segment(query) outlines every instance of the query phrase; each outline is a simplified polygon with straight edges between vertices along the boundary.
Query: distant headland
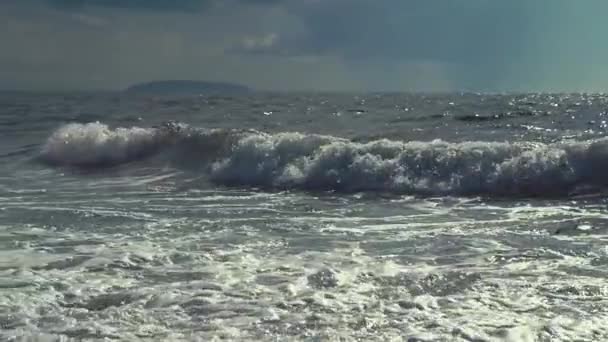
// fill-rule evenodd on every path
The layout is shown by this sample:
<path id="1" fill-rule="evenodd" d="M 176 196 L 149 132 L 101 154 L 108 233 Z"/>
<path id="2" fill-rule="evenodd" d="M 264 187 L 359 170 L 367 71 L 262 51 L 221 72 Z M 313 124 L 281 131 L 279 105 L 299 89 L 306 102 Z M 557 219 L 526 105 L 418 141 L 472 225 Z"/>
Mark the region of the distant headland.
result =
<path id="1" fill-rule="evenodd" d="M 241 94 L 251 92 L 252 89 L 243 85 L 225 82 L 193 81 L 195 80 L 162 80 L 135 84 L 127 88 L 125 91 L 131 93 L 162 95 L 190 95 L 197 94 L 210 95 L 233 94 Z"/>

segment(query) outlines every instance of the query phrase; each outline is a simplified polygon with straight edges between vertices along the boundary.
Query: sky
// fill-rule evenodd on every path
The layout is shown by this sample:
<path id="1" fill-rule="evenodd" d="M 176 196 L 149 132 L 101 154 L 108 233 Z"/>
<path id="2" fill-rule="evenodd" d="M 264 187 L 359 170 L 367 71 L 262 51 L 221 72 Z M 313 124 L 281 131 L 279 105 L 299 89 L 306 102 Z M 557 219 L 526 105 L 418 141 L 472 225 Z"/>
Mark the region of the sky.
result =
<path id="1" fill-rule="evenodd" d="M 283 0 L 0 0 L 0 89 L 43 90 L 70 90 L 121 89 L 138 82 L 167 79 L 186 79 L 235 82 L 266 90 L 375 91 L 468 91 L 494 92 L 548 91 L 559 92 L 582 91 L 603 92 L 608 90 L 608 47 L 604 36 L 608 31 L 608 1 L 604 0 Z"/>

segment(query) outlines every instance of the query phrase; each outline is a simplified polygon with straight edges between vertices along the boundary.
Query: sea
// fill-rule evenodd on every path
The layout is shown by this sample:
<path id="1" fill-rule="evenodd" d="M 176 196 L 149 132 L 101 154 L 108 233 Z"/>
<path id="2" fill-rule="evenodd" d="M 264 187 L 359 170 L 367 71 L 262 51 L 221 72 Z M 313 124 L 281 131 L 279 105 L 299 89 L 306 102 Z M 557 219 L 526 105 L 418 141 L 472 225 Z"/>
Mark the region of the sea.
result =
<path id="1" fill-rule="evenodd" d="M 0 92 L 0 341 L 603 341 L 608 340 L 608 95 L 598 94 L 255 93 L 219 96 L 192 95 L 166 96 L 112 92 L 42 93 Z"/>

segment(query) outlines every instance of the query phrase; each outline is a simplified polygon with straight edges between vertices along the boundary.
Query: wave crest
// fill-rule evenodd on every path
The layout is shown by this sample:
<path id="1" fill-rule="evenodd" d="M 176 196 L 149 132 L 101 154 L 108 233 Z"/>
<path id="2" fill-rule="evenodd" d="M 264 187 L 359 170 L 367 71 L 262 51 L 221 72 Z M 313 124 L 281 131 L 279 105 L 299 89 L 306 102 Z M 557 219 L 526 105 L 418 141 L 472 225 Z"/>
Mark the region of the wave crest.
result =
<path id="1" fill-rule="evenodd" d="M 162 145 L 163 139 L 159 139 L 158 131 L 154 129 L 134 127 L 110 129 L 107 125 L 99 123 L 79 124 L 66 124 L 53 133 L 48 139 L 42 149 L 41 156 L 45 161 L 55 164 L 80 166 L 113 165 L 127 162 L 154 154 Z"/>
<path id="2" fill-rule="evenodd" d="M 230 155 L 213 166 L 212 179 L 223 184 L 347 191 L 373 191 L 426 194 L 470 194 L 485 193 L 508 194 L 546 194 L 562 191 L 564 186 L 571 187 L 581 180 L 578 174 L 583 165 L 573 165 L 567 149 L 539 144 L 520 144 L 477 142 L 451 143 L 438 140 L 430 142 L 403 142 L 380 140 L 363 144 L 340 139 L 324 138 L 299 134 L 280 134 L 253 137 L 239 141 Z"/>
<path id="3" fill-rule="evenodd" d="M 581 187 L 601 188 L 608 184 L 602 173 L 608 171 L 608 139 L 600 139 L 584 142 L 545 144 L 540 143 L 476 142 L 451 143 L 439 140 L 428 142 L 406 142 L 383 139 L 365 143 L 359 143 L 336 137 L 297 133 L 270 134 L 253 131 L 207 130 L 172 125 L 158 128 L 122 128 L 110 129 L 107 125 L 95 124 L 72 124 L 62 127 L 50 136 L 42 151 L 43 159 L 57 164 L 77 166 L 120 164 L 168 150 L 175 161 L 179 159 L 193 161 L 210 180 L 218 184 L 234 186 L 250 186 L 272 188 L 342 191 L 346 192 L 363 191 L 435 195 L 442 194 L 470 195 L 479 194 L 539 196 L 565 194 Z"/>

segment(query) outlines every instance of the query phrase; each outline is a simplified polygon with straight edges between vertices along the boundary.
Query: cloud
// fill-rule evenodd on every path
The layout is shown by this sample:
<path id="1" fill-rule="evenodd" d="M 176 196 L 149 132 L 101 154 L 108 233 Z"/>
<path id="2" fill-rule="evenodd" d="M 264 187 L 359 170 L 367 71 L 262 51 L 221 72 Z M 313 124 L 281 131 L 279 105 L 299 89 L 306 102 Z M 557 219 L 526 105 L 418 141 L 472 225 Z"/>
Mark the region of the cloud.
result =
<path id="1" fill-rule="evenodd" d="M 484 90 L 583 89 L 586 83 L 592 90 L 601 85 L 607 86 L 608 67 L 602 66 L 601 59 L 608 58 L 608 48 L 601 44 L 593 43 L 603 40 L 603 33 L 608 27 L 600 14 L 608 12 L 608 2 L 601 0 L 590 0 L 583 3 L 564 0 L 540 1 L 519 0 L 501 1 L 473 0 L 387 0 L 379 1 L 357 0 L 290 1 L 284 5 L 302 24 L 303 30 L 297 34 L 282 34 L 280 45 L 268 51 L 297 56 L 310 54 L 338 56 L 350 65 L 367 65 L 377 71 L 383 66 L 400 70 L 400 65 L 435 65 L 457 89 Z"/>
<path id="2" fill-rule="evenodd" d="M 177 11 L 197 11 L 206 9 L 212 6 L 221 6 L 232 3 L 260 4 L 265 5 L 279 2 L 279 0 L 39 0 L 60 9 L 72 10 L 90 7 L 123 8 L 121 9 L 142 10 Z"/>
<path id="3" fill-rule="evenodd" d="M 248 50 L 263 49 L 269 48 L 275 45 L 278 40 L 278 35 L 275 33 L 270 33 L 259 37 L 246 37 L 243 41 L 243 47 Z"/>
<path id="4" fill-rule="evenodd" d="M 163 78 L 193 78 L 243 82 L 263 88 L 282 89 L 307 89 L 322 87 L 349 90 L 359 89 L 408 90 L 507 90 L 608 88 L 608 69 L 604 62 L 608 56 L 608 48 L 602 43 L 606 25 L 601 14 L 608 10 L 606 0 L 589 0 L 584 3 L 562 0 L 541 1 L 435 0 L 145 0 L 0 0 L 0 21 L 4 24 L 0 34 L 0 79 L 16 87 L 35 88 L 120 88 L 134 82 Z"/>
<path id="5" fill-rule="evenodd" d="M 240 51 L 250 53 L 266 53 L 273 50 L 279 43 L 279 35 L 276 33 L 261 34 L 263 35 L 251 36 L 249 35 L 245 36 L 234 50 L 235 51 Z"/>
<path id="6" fill-rule="evenodd" d="M 72 16 L 73 19 L 78 22 L 86 26 L 95 27 L 100 27 L 98 28 L 106 27 L 109 23 L 105 20 L 101 18 L 96 16 L 79 13 L 74 13 Z"/>
<path id="7" fill-rule="evenodd" d="M 328 0 L 321 2 L 305 2 L 290 7 L 292 13 L 296 13 L 308 31 L 290 43 L 293 50 L 305 50 L 309 52 L 339 54 L 349 59 L 383 59 L 444 60 L 476 63 L 489 57 L 516 55 L 517 43 L 526 33 L 527 20 L 523 1 L 514 0 L 507 3 L 503 2 L 471 0 L 436 1 L 438 0 L 416 1 L 388 0 L 384 1 L 349 0 Z"/>
<path id="8" fill-rule="evenodd" d="M 210 1 L 196 0 L 46 0 L 49 4 L 58 8 L 67 9 L 78 9 L 86 7 L 109 7 L 114 8 L 137 9 L 170 10 L 187 10 L 200 9 L 207 5 Z"/>
<path id="9" fill-rule="evenodd" d="M 45 6 L 37 6 L 31 1 L 27 7 L 24 3 L 0 4 L 0 17 L 5 29 L 0 31 L 0 41 L 5 43 L 0 58 L 0 77 L 4 82 L 3 86 L 22 89 L 120 89 L 137 82 L 159 79 L 197 79 L 240 82 L 263 89 L 352 89 L 361 86 L 350 76 L 340 60 L 331 56 L 311 56 L 314 58 L 284 58 L 261 52 L 280 41 L 279 31 L 297 31 L 289 14 L 279 8 L 273 9 L 257 5 L 232 5 L 228 7 L 211 7 L 203 11 L 136 11 L 119 8 L 87 8 L 65 11 Z M 243 48 L 258 49 L 261 53 L 244 55 Z M 242 50 L 236 51 L 234 46 L 239 46 Z"/>

